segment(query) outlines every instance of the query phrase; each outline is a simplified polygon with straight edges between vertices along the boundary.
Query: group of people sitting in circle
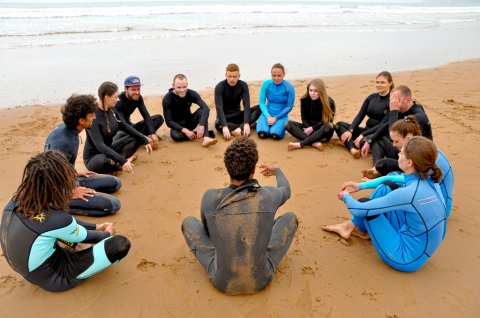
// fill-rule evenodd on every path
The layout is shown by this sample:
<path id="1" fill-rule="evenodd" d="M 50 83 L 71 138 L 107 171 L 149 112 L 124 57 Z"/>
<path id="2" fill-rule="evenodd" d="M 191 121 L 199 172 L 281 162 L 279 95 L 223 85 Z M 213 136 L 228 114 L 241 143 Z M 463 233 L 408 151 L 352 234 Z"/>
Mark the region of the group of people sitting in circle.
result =
<path id="1" fill-rule="evenodd" d="M 281 63 L 272 66 L 270 79 L 263 82 L 260 89 L 259 105 L 251 106 L 248 84 L 241 80 L 238 65 L 228 64 L 224 79 L 215 87 L 216 129 L 226 139 L 236 137 L 225 150 L 224 163 L 229 175 L 229 187 L 206 190 L 201 203 L 200 219 L 190 216 L 183 221 L 181 228 L 188 247 L 205 269 L 212 284 L 226 294 L 247 294 L 262 290 L 270 283 L 278 265 L 292 243 L 298 224 L 296 214 L 288 212 L 275 219 L 276 210 L 289 199 L 291 194 L 289 182 L 280 168 L 267 164 L 260 164 L 260 174 L 276 177 L 277 186 L 261 186 L 255 178 L 258 156 L 257 144 L 250 136 L 254 127 L 259 138 L 283 139 L 286 131 L 300 141 L 288 143 L 288 151 L 310 146 L 321 150 L 336 132 L 340 143 L 356 158 L 372 154 L 373 167 L 364 171 L 364 182 L 344 182 L 338 195 L 347 207 L 353 218 L 342 223 L 322 226 L 323 230 L 335 233 L 347 240 L 352 236 L 371 240 L 379 256 L 393 269 L 408 272 L 420 269 L 439 247 L 446 233 L 446 224 L 452 208 L 453 173 L 447 158 L 433 145 L 431 125 L 423 107 L 412 99 L 410 88 L 403 86 L 394 87 L 390 72 L 380 72 L 376 78 L 376 92 L 367 97 L 352 122 L 334 121 L 336 106 L 322 79 L 312 79 L 300 101 L 301 122 L 287 120 L 295 99 L 294 85 L 284 79 L 285 71 Z M 169 127 L 172 140 L 180 142 L 201 138 L 201 146 L 208 147 L 217 144 L 215 133 L 208 128 L 209 108 L 197 92 L 189 89 L 186 75 L 176 74 L 169 92 L 162 98 L 163 115 L 150 115 L 141 96 L 141 81 L 134 75 L 125 79 L 123 92 L 119 95 L 117 85 L 111 82 L 103 82 L 98 89 L 98 103 L 94 95 L 72 95 L 61 109 L 64 123 L 54 128 L 46 139 L 44 152 L 33 156 L 26 165 L 20 185 L 4 208 L 0 228 L 1 246 L 5 257 L 12 268 L 33 284 L 50 291 L 63 291 L 77 286 L 80 282 L 119 261 L 128 254 L 130 247 L 128 238 L 117 234 L 114 225 L 109 222 L 94 224 L 82 221 L 72 215 L 103 216 L 115 214 L 121 207 L 120 201 L 113 195 L 122 185 L 121 178 L 110 174 L 116 171 L 133 172 L 136 151 L 143 145 L 149 154 L 158 147 L 159 139 L 157 132 L 164 122 Z M 88 171 L 81 172 L 74 170 L 79 148 L 79 134 L 86 129 L 83 159 Z M 363 189 L 375 189 L 369 198 L 356 200 L 349 194 Z M 134 124 L 130 117 L 136 109 L 144 119 Z M 192 104 L 200 107 L 192 113 Z M 360 126 L 366 117 L 365 127 Z"/>

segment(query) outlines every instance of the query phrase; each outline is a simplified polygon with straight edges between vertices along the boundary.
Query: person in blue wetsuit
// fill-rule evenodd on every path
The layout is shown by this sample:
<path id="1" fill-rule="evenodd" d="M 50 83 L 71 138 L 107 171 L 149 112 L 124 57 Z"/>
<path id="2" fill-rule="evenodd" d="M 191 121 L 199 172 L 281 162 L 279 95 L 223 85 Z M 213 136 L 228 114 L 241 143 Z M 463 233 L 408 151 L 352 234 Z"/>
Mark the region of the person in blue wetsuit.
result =
<path id="1" fill-rule="evenodd" d="M 285 72 L 284 66 L 279 63 L 273 65 L 271 72 L 272 79 L 267 80 L 262 83 L 260 90 L 259 104 L 262 113 L 258 120 L 256 130 L 259 138 L 264 139 L 270 136 L 275 140 L 279 140 L 283 138 L 285 134 L 285 125 L 288 120 L 288 115 L 293 108 L 295 97 L 295 93 L 294 86 L 289 82 L 284 80 Z"/>
<path id="2" fill-rule="evenodd" d="M 75 187 L 76 171 L 60 151 L 46 151 L 31 158 L 25 168 L 20 186 L 6 205 L 3 211 L 0 227 L 0 241 L 3 254 L 9 265 L 31 283 L 37 285 L 46 290 L 57 292 L 71 289 L 87 278 L 117 262 L 126 256 L 130 248 L 130 242 L 125 236 L 117 235 L 113 223 L 104 223 L 98 225 L 80 221 L 68 214 L 70 196 Z M 86 248 L 80 250 L 75 243 L 88 243 Z M 61 247 L 59 242 L 69 245 L 76 250 Z"/>
<path id="3" fill-rule="evenodd" d="M 395 122 L 390 129 L 390 136 L 393 146 L 400 151 L 405 142 L 415 136 L 421 136 L 421 129 L 413 115 L 409 115 Z M 379 175 L 384 176 L 388 175 L 390 176 L 373 179 L 363 187 L 374 188 L 383 182 L 390 182 L 389 186 L 391 187 L 391 182 L 395 183 L 400 178 L 396 175 L 402 171 L 398 164 L 398 160 L 390 158 L 384 158 L 377 161 L 369 174 L 374 176 Z M 435 164 L 442 170 L 442 177 L 439 183 L 444 198 L 446 203 L 448 217 L 450 215 L 452 204 L 454 177 L 452 168 L 446 156 L 438 149 L 437 150 L 438 156 Z M 398 172 L 391 176 L 391 174 L 395 172 Z"/>
<path id="4" fill-rule="evenodd" d="M 323 150 L 322 142 L 327 142 L 332 138 L 334 131 L 332 122 L 335 114 L 335 104 L 333 99 L 327 95 L 325 82 L 321 79 L 313 79 L 307 86 L 307 92 L 300 98 L 302 123 L 289 120 L 285 127 L 290 134 L 300 140 L 300 142 L 291 142 L 288 146 L 288 150 L 300 149 L 306 146 L 311 146 L 319 150 Z"/>
<path id="5" fill-rule="evenodd" d="M 45 145 L 44 150 L 58 150 L 64 153 L 70 163 L 74 168 L 76 160 L 79 146 L 79 133 L 86 128 L 89 128 L 95 118 L 95 112 L 97 107 L 96 98 L 92 95 L 71 95 L 61 110 L 64 123 L 54 128 L 45 141 Z M 70 213 L 75 214 L 93 216 L 103 216 L 116 213 L 120 208 L 120 200 L 114 196 L 107 193 L 112 193 L 118 191 L 122 185 L 120 179 L 114 176 L 98 174 L 91 171 L 77 172 L 77 186 L 74 190 L 70 202 Z"/>
<path id="6" fill-rule="evenodd" d="M 389 107 L 389 101 L 390 93 L 394 86 L 393 79 L 391 73 L 387 71 L 382 71 L 376 76 L 375 85 L 377 92 L 368 96 L 363 103 L 358 113 L 351 123 L 340 121 L 336 123 L 336 129 L 335 130 L 340 140 L 340 143 L 344 145 L 356 159 L 360 158 L 361 154 L 359 149 L 362 147 L 366 136 L 372 135 L 380 127 L 379 125 L 384 118 Z M 368 118 L 364 127 L 359 127 L 366 116 Z"/>
<path id="7" fill-rule="evenodd" d="M 346 205 L 353 217 L 352 221 L 346 221 L 336 225 L 322 226 L 324 230 L 337 233 L 347 239 L 357 227 L 360 232 L 368 232 L 376 251 L 385 263 L 397 270 L 407 272 L 416 271 L 424 265 L 439 247 L 445 235 L 447 214 L 444 200 L 438 183 L 442 176 L 442 171 L 435 163 L 437 156 L 437 151 L 433 142 L 425 137 L 417 136 L 406 142 L 399 155 L 399 165 L 405 174 L 404 178 L 405 186 L 385 193 L 377 188 L 372 194 L 369 199 L 356 201 L 350 194 L 348 190 L 341 191 L 338 196 Z"/>
<path id="8" fill-rule="evenodd" d="M 149 137 L 139 132 L 133 127 L 122 119 L 115 108 L 118 98 L 118 89 L 117 85 L 111 82 L 103 82 L 98 89 L 99 104 L 95 114 L 96 117 L 90 128 L 86 128 L 87 136 L 84 148 L 83 157 L 85 165 L 89 170 L 99 173 L 109 173 L 121 170 L 128 173 L 133 172 L 133 162 L 136 158 L 135 152 L 143 144 L 148 154 L 152 153 L 152 139 Z M 114 138 L 120 128 L 126 135 L 114 141 Z"/>

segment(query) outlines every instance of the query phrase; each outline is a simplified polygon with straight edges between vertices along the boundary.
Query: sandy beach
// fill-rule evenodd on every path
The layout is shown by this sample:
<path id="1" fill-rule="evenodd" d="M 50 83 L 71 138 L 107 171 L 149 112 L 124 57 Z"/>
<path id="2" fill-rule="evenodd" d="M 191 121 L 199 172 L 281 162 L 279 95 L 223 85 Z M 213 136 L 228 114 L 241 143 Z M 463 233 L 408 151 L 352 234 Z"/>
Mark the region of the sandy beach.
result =
<path id="1" fill-rule="evenodd" d="M 283 170 L 291 184 L 292 196 L 276 215 L 292 210 L 298 217 L 300 224 L 295 240 L 282 262 L 270 286 L 257 294 L 246 296 L 226 296 L 213 288 L 203 269 L 188 249 L 180 230 L 182 219 L 189 215 L 199 216 L 200 199 L 206 188 L 228 186 L 228 176 L 223 165 L 223 153 L 228 143 L 218 133 L 219 143 L 209 149 L 202 148 L 198 142 L 174 143 L 169 136 L 169 129 L 163 125 L 158 132 L 163 138 L 159 149 L 150 156 L 141 147 L 134 174 L 120 174 L 124 185 L 118 194 L 123 206 L 117 215 L 98 220 L 82 218 L 92 222 L 109 221 L 115 223 L 119 232 L 133 241 L 130 253 L 122 262 L 89 279 L 75 289 L 61 293 L 47 292 L 29 283 L 11 269 L 4 258 L 0 256 L 0 317 L 9 317 L 313 317 L 477 317 L 480 310 L 480 236 L 475 232 L 480 228 L 479 201 L 475 185 L 480 177 L 479 150 L 480 120 L 480 59 L 456 62 L 432 68 L 393 73 L 395 85 L 405 84 L 411 88 L 415 99 L 423 104 L 432 124 L 434 141 L 451 162 L 455 175 L 455 183 L 452 213 L 448 221 L 446 240 L 426 265 L 416 273 L 403 273 L 393 270 L 381 261 L 370 242 L 352 238 L 347 241 L 321 230 L 321 226 L 349 218 L 349 213 L 336 196 L 342 182 L 349 180 L 360 181 L 360 171 L 371 166 L 371 158 L 354 159 L 347 151 L 329 142 L 322 153 L 312 147 L 289 152 L 286 145 L 295 139 L 289 135 L 282 141 L 260 140 L 253 134 L 258 144 L 261 162 L 272 162 Z M 4 150 L 0 153 L 0 202 L 3 206 L 18 186 L 24 166 L 32 155 L 43 150 L 43 143 L 50 130 L 61 122 L 58 104 L 1 109 L 0 140 Z M 328 92 L 337 104 L 336 120 L 351 121 L 366 97 L 374 91 L 375 73 L 351 76 L 325 77 Z M 298 97 L 305 92 L 308 79 L 293 80 L 298 95 L 290 118 L 300 120 Z M 161 96 L 146 96 L 146 104 L 152 114 L 161 112 Z M 209 123 L 213 126 L 215 115 L 212 89 L 200 92 L 211 108 Z M 257 103 L 260 82 L 250 83 L 252 103 Z M 275 178 L 257 175 L 260 185 L 275 185 Z M 76 165 L 79 170 L 85 169 L 80 155 Z"/>

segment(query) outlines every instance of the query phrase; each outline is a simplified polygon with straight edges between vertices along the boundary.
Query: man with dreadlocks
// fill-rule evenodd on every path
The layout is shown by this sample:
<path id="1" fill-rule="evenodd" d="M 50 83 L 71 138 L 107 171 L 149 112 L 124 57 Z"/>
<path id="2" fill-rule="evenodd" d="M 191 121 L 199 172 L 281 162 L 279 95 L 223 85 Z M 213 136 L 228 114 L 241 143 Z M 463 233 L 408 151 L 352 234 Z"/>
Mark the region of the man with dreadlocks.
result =
<path id="1" fill-rule="evenodd" d="M 49 291 L 64 291 L 77 286 L 80 282 L 119 261 L 126 256 L 130 248 L 130 242 L 125 236 L 117 235 L 113 223 L 93 224 L 77 220 L 68 213 L 69 201 L 72 192 L 75 188 L 76 171 L 63 154 L 57 151 L 47 151 L 31 158 L 25 167 L 21 184 L 7 204 L 4 209 L 0 226 L 0 241 L 4 256 L 11 267 L 31 283 Z M 78 252 L 72 252 L 59 246 L 58 242 L 89 243 L 95 245 Z"/>
<path id="2" fill-rule="evenodd" d="M 280 169 L 269 165 L 261 165 L 263 175 L 269 176 L 276 175 L 277 187 L 261 187 L 253 177 L 258 159 L 258 151 L 254 141 L 245 136 L 241 136 L 233 141 L 225 151 L 224 162 L 230 177 L 230 186 L 222 189 L 209 189 L 203 196 L 201 206 L 201 221 L 189 215 L 182 223 L 182 232 L 190 249 L 208 273 L 208 277 L 214 286 L 221 291 L 230 295 L 241 294 L 249 294 L 263 289 L 269 284 L 278 265 L 290 246 L 298 226 L 298 222 L 294 213 L 288 212 L 274 220 L 277 209 L 287 201 L 291 193 L 288 181 Z"/>
<path id="3" fill-rule="evenodd" d="M 47 138 L 45 144 L 45 150 L 58 150 L 64 153 L 71 164 L 75 166 L 79 145 L 79 133 L 86 128 L 90 128 L 95 117 L 95 112 L 97 108 L 96 98 L 92 95 L 73 95 L 67 99 L 66 104 L 62 107 L 61 111 L 64 123 L 54 128 Z M 114 176 L 100 174 L 90 171 L 78 172 L 77 183 L 78 186 L 74 189 L 70 203 L 70 213 L 73 214 L 93 216 L 103 216 L 116 213 L 120 208 L 120 200 L 114 196 L 106 193 L 113 193 L 120 189 L 121 185 L 120 179 Z"/>

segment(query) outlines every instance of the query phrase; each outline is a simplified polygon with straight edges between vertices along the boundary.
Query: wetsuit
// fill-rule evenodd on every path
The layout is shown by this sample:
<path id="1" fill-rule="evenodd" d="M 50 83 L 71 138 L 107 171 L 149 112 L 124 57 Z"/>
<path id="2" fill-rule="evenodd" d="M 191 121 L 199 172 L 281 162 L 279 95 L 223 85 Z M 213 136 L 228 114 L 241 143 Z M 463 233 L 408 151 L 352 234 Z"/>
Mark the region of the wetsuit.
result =
<path id="1" fill-rule="evenodd" d="M 130 241 L 121 235 L 110 237 L 109 232 L 100 232 L 95 230 L 96 225 L 77 220 L 69 214 L 62 211 L 52 210 L 42 213 L 33 219 L 24 218 L 22 214 L 16 212 L 16 205 L 11 199 L 4 209 L 0 228 L 1 246 L 5 257 L 10 266 L 28 281 L 46 290 L 56 292 L 71 289 L 87 278 L 117 262 L 127 255 L 130 247 Z M 59 247 L 58 240 L 75 243 L 81 242 L 88 243 L 97 243 L 93 246 L 79 252 L 72 252 Z"/>
<path id="2" fill-rule="evenodd" d="M 285 203 L 291 194 L 289 183 L 279 168 L 276 168 L 277 187 L 260 187 L 255 179 L 249 180 L 238 187 L 234 185 L 221 189 L 210 189 L 204 194 L 201 205 L 201 221 L 191 216 L 187 217 L 182 224 L 182 231 L 190 249 L 207 272 L 210 280 L 217 289 L 228 294 L 249 294 L 263 289 L 269 284 L 280 261 L 287 251 L 294 237 L 298 224 L 296 216 L 291 211 L 274 220 L 278 207 Z"/>
<path id="3" fill-rule="evenodd" d="M 216 105 L 217 118 L 215 122 L 215 128 L 221 133 L 223 127 L 228 127 L 231 132 L 239 127 L 243 129 L 243 124 L 247 123 L 251 125 L 256 122 L 260 114 L 260 109 L 258 105 L 256 106 L 250 107 L 250 98 L 248 84 L 240 79 L 235 86 L 229 85 L 227 80 L 224 80 L 217 84 L 214 91 L 215 93 L 215 107 Z M 243 101 L 244 110 L 242 111 L 240 107 L 240 102 Z"/>
<path id="4" fill-rule="evenodd" d="M 259 105 L 262 113 L 258 120 L 256 130 L 260 138 L 264 138 L 271 136 L 275 139 L 282 139 L 285 134 L 285 125 L 288 120 L 288 115 L 293 108 L 295 97 L 295 93 L 294 86 L 288 81 L 284 80 L 279 84 L 275 84 L 273 80 L 270 79 L 263 82 L 260 90 Z M 269 116 L 276 118 L 276 122 L 273 125 L 269 126 L 267 120 Z"/>
<path id="5" fill-rule="evenodd" d="M 112 195 L 105 193 L 113 193 L 120 189 L 121 185 L 120 179 L 114 176 L 97 174 L 86 177 L 77 177 L 77 185 L 93 189 L 97 191 L 93 196 L 88 198 L 88 202 L 80 199 L 72 199 L 69 204 L 70 208 L 69 213 L 92 216 L 103 216 L 116 213 L 120 208 L 120 200 Z M 66 156 L 68 161 L 74 166 L 76 161 L 79 145 L 79 130 L 65 127 L 65 124 L 61 124 L 53 129 L 46 140 L 44 150 L 58 150 L 63 152 Z"/>
<path id="6" fill-rule="evenodd" d="M 400 174 L 396 173 L 402 170 L 398 167 L 398 161 L 390 158 L 382 159 L 377 162 L 376 167 L 377 171 L 383 175 L 383 177 L 376 178 L 359 184 L 361 189 L 368 189 L 375 188 L 386 181 L 392 182 L 400 186 L 404 185 L 403 173 Z M 438 157 L 437 155 L 436 165 L 442 170 L 442 177 L 439 183 L 443 198 L 445 199 L 447 218 L 450 215 L 452 207 L 452 203 L 454 179 L 453 170 L 446 156 L 437 148 Z M 381 169 L 378 170 L 377 166 L 382 163 Z"/>
<path id="7" fill-rule="evenodd" d="M 115 108 L 120 117 L 122 117 L 122 120 L 132 126 L 138 131 L 144 135 L 150 135 L 155 134 L 158 129 L 160 128 L 164 121 L 163 117 L 160 114 L 151 116 L 150 115 L 146 107 L 142 96 L 137 100 L 128 99 L 124 91 L 119 96 L 119 100 L 116 105 Z M 138 109 L 144 120 L 133 124 L 130 118 L 135 109 Z M 115 137 L 114 141 L 115 140 L 119 139 L 125 135 L 121 132 Z"/>
<path id="8" fill-rule="evenodd" d="M 83 157 L 85 165 L 90 171 L 101 173 L 109 173 L 115 171 L 121 170 L 123 165 L 127 162 L 127 158 L 133 155 L 140 146 L 148 144 L 149 140 L 146 136 L 140 133 L 127 123 L 122 121 L 114 108 L 107 111 L 97 108 L 96 113 L 96 118 L 93 122 L 91 127 L 86 129 L 87 137 L 84 149 Z M 127 135 L 115 141 L 112 140 L 119 129 L 125 132 Z"/>
<path id="9" fill-rule="evenodd" d="M 379 125 L 384 118 L 389 108 L 389 94 L 382 96 L 378 93 L 375 93 L 368 96 L 365 100 L 356 116 L 351 124 L 342 121 L 336 122 L 336 133 L 340 139 L 343 132 L 350 131 L 352 134 L 352 138 L 344 144 L 348 150 L 354 149 L 354 141 L 359 135 L 363 135 L 365 137 L 374 133 L 379 127 Z M 365 127 L 361 127 L 359 126 L 366 116 L 368 118 Z"/>
<path id="10" fill-rule="evenodd" d="M 334 130 L 332 123 L 324 124 L 323 121 L 323 105 L 320 99 L 313 100 L 309 97 L 300 100 L 301 106 L 301 114 L 302 124 L 294 121 L 288 121 L 286 125 L 286 130 L 293 136 L 301 141 L 300 143 L 301 147 L 312 144 L 319 141 L 323 142 L 328 141 L 332 138 Z M 334 114 L 336 110 L 334 100 L 330 97 L 328 97 L 331 110 Z M 305 134 L 304 129 L 312 126 L 313 132 L 309 135 Z"/>
<path id="11" fill-rule="evenodd" d="M 163 97 L 162 104 L 166 125 L 171 129 L 170 134 L 172 139 L 176 141 L 186 141 L 190 140 L 188 136 L 181 131 L 184 127 L 192 131 L 199 125 L 204 126 L 204 137 L 215 138 L 213 131 L 208 131 L 208 125 L 209 107 L 195 90 L 188 89 L 185 97 L 181 97 L 174 93 L 173 87 L 171 88 L 167 94 Z M 191 111 L 192 104 L 196 104 L 201 107 L 193 113 Z"/>
<path id="12" fill-rule="evenodd" d="M 415 271 L 422 267 L 439 247 L 445 235 L 447 213 L 439 185 L 435 183 L 428 177 L 423 181 L 415 174 L 404 175 L 405 186 L 392 191 L 383 192 L 377 188 L 372 194 L 369 201 L 359 202 L 347 193 L 343 200 L 354 217 L 352 221 L 362 232 L 368 232 L 378 254 L 388 265 L 397 270 L 407 272 Z"/>
<path id="13" fill-rule="evenodd" d="M 408 116 L 409 115 L 413 115 L 417 121 L 421 129 L 422 135 L 423 136 L 433 140 L 431 125 L 422 105 L 419 104 L 414 101 L 412 107 L 404 113 L 400 113 L 399 111 L 388 111 L 375 133 L 366 137 L 367 142 L 371 144 L 371 150 L 374 163 L 378 160 L 385 157 L 396 159 L 398 158 L 398 150 L 393 145 L 389 137 L 389 128 L 398 120 Z"/>

